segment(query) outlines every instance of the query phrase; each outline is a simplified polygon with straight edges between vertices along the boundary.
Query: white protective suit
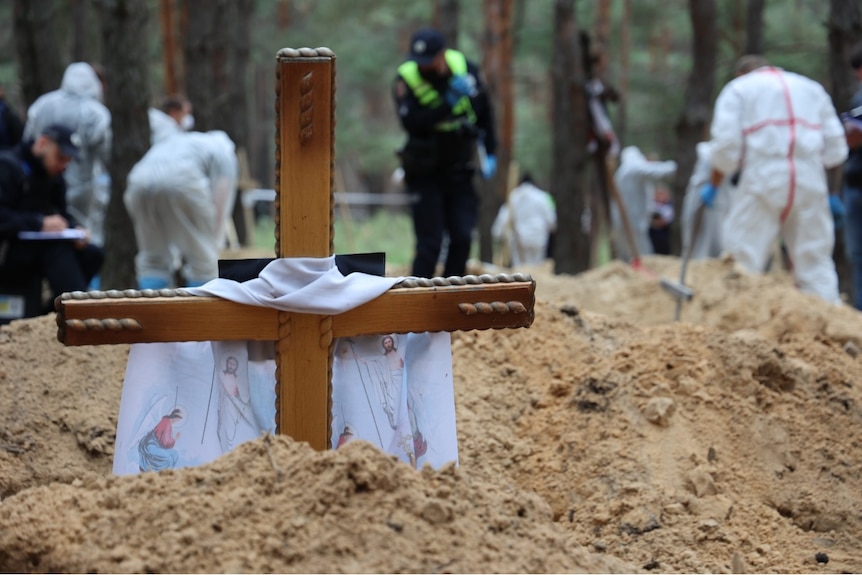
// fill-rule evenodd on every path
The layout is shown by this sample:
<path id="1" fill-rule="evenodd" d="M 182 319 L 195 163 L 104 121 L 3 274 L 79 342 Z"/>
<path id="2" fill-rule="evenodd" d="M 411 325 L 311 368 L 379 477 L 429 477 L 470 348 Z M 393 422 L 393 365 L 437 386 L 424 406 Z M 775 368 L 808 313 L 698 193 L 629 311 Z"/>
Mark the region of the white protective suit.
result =
<path id="1" fill-rule="evenodd" d="M 151 146 L 173 135 L 184 131 L 180 125 L 168 114 L 157 108 L 148 108 L 148 118 L 150 127 L 151 139 Z"/>
<path id="2" fill-rule="evenodd" d="M 238 169 L 234 144 L 223 130 L 206 132 L 179 132 L 156 143 L 132 169 L 128 177 L 125 204 L 134 225 L 139 251 L 136 257 L 136 271 L 140 287 L 168 287 L 172 282 L 173 258 L 171 254 L 171 244 L 178 248 L 184 262 L 183 275 L 189 286 L 199 285 L 218 276 L 218 253 L 224 242 L 227 218 L 236 192 Z"/>
<path id="3" fill-rule="evenodd" d="M 690 256 L 691 260 L 718 258 L 722 253 L 721 227 L 729 208 L 734 188 L 730 182 L 729 174 L 719 187 L 719 191 L 712 208 L 706 208 L 703 212 L 700 225 Z M 701 142 L 696 145 L 697 160 L 689 180 L 683 202 L 682 215 L 680 220 L 682 237 L 683 255 L 688 251 L 693 232 L 695 212 L 701 204 L 700 190 L 710 179 L 712 168 L 710 142 Z"/>
<path id="4" fill-rule="evenodd" d="M 92 67 L 85 62 L 75 62 L 66 67 L 60 88 L 42 95 L 28 108 L 24 139 L 36 139 L 48 125 L 56 123 L 65 125 L 77 133 L 80 139 L 79 158 L 69 163 L 63 175 L 67 188 L 66 200 L 69 212 L 85 227 L 90 231 L 90 241 L 97 245 L 103 245 L 103 227 L 110 191 L 103 186 L 96 186 L 94 170 L 97 164 L 108 165 L 112 142 L 111 113 L 102 102 L 102 84 Z"/>
<path id="5" fill-rule="evenodd" d="M 492 226 L 492 236 L 496 239 L 505 238 L 509 249 L 512 267 L 542 263 L 545 259 L 550 233 L 556 230 L 556 211 L 553 199 L 548 193 L 528 181 L 524 181 L 512 190 L 506 203 L 502 205 Z"/>
<path id="6" fill-rule="evenodd" d="M 614 175 L 614 181 L 630 222 L 639 255 L 653 254 L 653 249 L 649 234 L 649 229 L 652 212 L 651 208 L 655 194 L 655 183 L 674 175 L 678 166 L 675 161 L 649 161 L 635 145 L 623 148 L 620 157 L 620 164 Z M 612 237 L 616 258 L 628 261 L 632 259 L 632 255 L 618 206 L 611 201 L 611 217 Z"/>
<path id="7" fill-rule="evenodd" d="M 820 84 L 806 77 L 770 66 L 763 66 L 733 80 L 724 87 L 717 98 L 711 128 L 711 139 L 714 167 L 726 175 L 741 170 L 741 175 L 722 229 L 724 250 L 755 274 L 764 270 L 773 243 L 780 234 L 792 261 L 795 280 L 801 290 L 819 295 L 830 302 L 840 302 L 836 272 L 832 258 L 834 242 L 834 224 L 828 202 L 826 169 L 844 163 L 848 153 L 844 130 L 828 94 Z"/>

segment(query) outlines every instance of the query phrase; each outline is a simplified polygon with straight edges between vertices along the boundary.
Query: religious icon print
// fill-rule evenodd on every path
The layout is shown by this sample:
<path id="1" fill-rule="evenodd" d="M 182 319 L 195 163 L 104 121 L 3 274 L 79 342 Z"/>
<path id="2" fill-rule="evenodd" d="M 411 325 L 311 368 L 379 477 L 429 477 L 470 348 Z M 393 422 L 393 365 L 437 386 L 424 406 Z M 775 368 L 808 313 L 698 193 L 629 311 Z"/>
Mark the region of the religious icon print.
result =
<path id="1" fill-rule="evenodd" d="M 115 474 L 128 474 L 199 465 L 212 460 L 243 442 L 275 430 L 275 364 L 272 352 L 260 352 L 261 342 L 228 341 L 137 344 L 131 346 L 119 413 L 113 470 Z"/>
<path id="2" fill-rule="evenodd" d="M 273 342 L 223 341 L 134 344 L 130 350 L 117 427 L 114 472 L 121 475 L 198 465 L 208 462 L 265 432 L 275 433 L 275 366 Z M 427 464 L 437 467 L 458 459 L 449 333 L 392 334 L 337 339 L 334 346 L 333 375 L 332 448 L 336 448 L 356 439 L 365 440 L 417 468 Z"/>
<path id="3" fill-rule="evenodd" d="M 337 448 L 354 439 L 364 439 L 418 468 L 426 463 L 436 467 L 457 459 L 457 440 L 455 432 L 454 400 L 449 334 L 410 333 L 344 338 L 336 341 L 333 365 L 332 447 Z"/>

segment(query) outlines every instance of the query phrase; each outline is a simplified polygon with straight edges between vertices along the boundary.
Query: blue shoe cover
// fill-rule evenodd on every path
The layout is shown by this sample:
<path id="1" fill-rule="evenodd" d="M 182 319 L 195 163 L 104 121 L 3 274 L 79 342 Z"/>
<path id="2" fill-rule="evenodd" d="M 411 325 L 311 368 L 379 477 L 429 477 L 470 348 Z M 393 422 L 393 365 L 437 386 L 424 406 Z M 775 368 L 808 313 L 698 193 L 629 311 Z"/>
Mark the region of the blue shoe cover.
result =
<path id="1" fill-rule="evenodd" d="M 145 277 L 141 277 L 138 281 L 139 289 L 143 290 L 146 289 L 151 289 L 156 290 L 163 289 L 169 287 L 168 281 L 162 278 L 150 276 Z"/>

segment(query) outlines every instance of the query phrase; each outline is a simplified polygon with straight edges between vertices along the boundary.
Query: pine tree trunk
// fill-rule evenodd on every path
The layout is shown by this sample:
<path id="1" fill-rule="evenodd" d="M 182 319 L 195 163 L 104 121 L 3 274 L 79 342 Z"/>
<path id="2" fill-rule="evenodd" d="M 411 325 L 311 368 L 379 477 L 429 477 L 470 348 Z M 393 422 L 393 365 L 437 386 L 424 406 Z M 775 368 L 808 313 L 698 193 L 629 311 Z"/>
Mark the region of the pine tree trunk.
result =
<path id="1" fill-rule="evenodd" d="M 176 44 L 177 28 L 175 22 L 175 6 L 173 0 L 160 0 L 160 18 L 162 37 L 162 57 L 164 69 L 164 89 L 165 95 L 173 95 L 181 92 L 178 81 L 178 69 L 177 62 L 178 56 Z"/>
<path id="2" fill-rule="evenodd" d="M 436 0 L 434 6 L 434 15 L 433 19 L 434 25 L 444 37 L 447 46 L 453 49 L 457 49 L 458 43 L 458 26 L 459 4 L 459 0 Z"/>
<path id="3" fill-rule="evenodd" d="M 746 30 L 746 54 L 764 54 L 764 38 L 763 15 L 765 0 L 748 0 L 747 7 Z"/>
<path id="4" fill-rule="evenodd" d="M 72 61 L 90 61 L 90 55 L 88 52 L 88 10 L 89 0 L 72 0 L 70 8 L 72 13 L 72 27 L 73 31 L 72 52 Z"/>
<path id="5" fill-rule="evenodd" d="M 224 130 L 234 142 L 238 151 L 248 153 L 248 140 L 249 109 L 247 104 L 249 60 L 250 24 L 255 4 L 254 0 L 233 0 L 229 2 L 216 2 L 201 0 L 185 0 L 186 25 L 184 50 L 187 94 L 194 108 L 196 128 L 203 131 L 217 129 Z M 233 220 L 240 242 L 247 243 L 248 235 L 238 197 L 233 210 Z"/>
<path id="6" fill-rule="evenodd" d="M 850 52 L 857 43 L 862 42 L 862 4 L 857 0 L 830 0 L 830 12 L 827 24 L 827 31 L 829 48 L 828 59 L 828 64 L 831 83 L 831 93 L 836 110 L 840 113 L 847 111 L 852 96 L 859 86 L 850 66 Z"/>
<path id="7" fill-rule="evenodd" d="M 611 30 L 611 0 L 598 0 L 597 5 L 597 12 L 593 35 L 593 52 L 596 58 L 593 71 L 594 76 L 606 80 L 608 56 L 607 55 Z"/>
<path id="8" fill-rule="evenodd" d="M 184 54 L 186 93 L 194 108 L 196 130 L 207 131 L 216 128 L 221 117 L 218 113 L 219 100 L 225 101 L 228 93 L 217 91 L 226 72 L 227 30 L 220 25 L 225 21 L 227 7 L 224 2 L 208 2 L 204 0 L 183 0 L 184 28 L 180 35 L 184 38 Z"/>
<path id="9" fill-rule="evenodd" d="M 483 69 L 495 116 L 498 137 L 497 160 L 497 172 L 494 178 L 487 181 L 482 181 L 478 187 L 481 199 L 479 222 L 479 238 L 480 260 L 488 262 L 493 261 L 493 243 L 491 233 L 491 227 L 501 204 L 505 199 L 509 184 L 508 177 L 512 155 L 514 131 L 514 96 L 512 71 L 513 63 L 513 36 L 512 32 L 513 0 L 485 0 L 484 5 L 486 28 L 483 50 Z"/>
<path id="10" fill-rule="evenodd" d="M 618 84 L 619 95 L 620 95 L 618 107 L 617 135 L 621 146 L 625 145 L 627 128 L 627 99 L 629 88 L 629 80 L 631 40 L 631 18 L 632 8 L 631 4 L 632 0 L 623 0 L 623 8 L 621 20 L 620 43 L 620 72 Z"/>
<path id="11" fill-rule="evenodd" d="M 715 0 L 689 0 L 690 16 L 692 27 L 692 50 L 693 54 L 692 67 L 686 90 L 683 112 L 676 125 L 677 147 L 675 156 L 678 166 L 672 189 L 675 213 L 681 214 L 684 194 L 696 160 L 696 143 L 709 139 L 708 129 L 711 118 L 718 52 L 717 31 L 717 8 Z M 673 253 L 680 254 L 681 245 L 679 217 L 674 219 L 671 232 Z"/>
<path id="12" fill-rule="evenodd" d="M 849 64 L 850 52 L 854 45 L 862 41 L 862 7 L 858 0 L 831 0 L 827 30 L 829 47 L 828 64 L 832 88 L 831 93 L 834 106 L 839 113 L 847 111 L 853 94 L 858 87 L 858 83 Z M 851 302 L 853 301 L 852 267 L 845 253 L 843 231 L 836 232 L 836 245 L 833 253 L 839 280 L 839 289 L 842 294 L 847 294 Z M 837 191 L 842 186 L 842 177 L 841 168 L 831 171 L 829 179 L 831 191 Z"/>
<path id="13" fill-rule="evenodd" d="M 587 164 L 587 143 L 588 109 L 585 90 L 585 79 L 574 0 L 555 0 L 552 66 L 551 70 L 553 131 L 552 170 L 550 192 L 556 201 L 559 225 L 555 240 L 554 255 L 555 273 L 577 274 L 588 269 L 590 260 L 590 247 L 589 236 L 583 232 L 580 224 L 585 205 L 585 168 Z"/>
<path id="14" fill-rule="evenodd" d="M 113 145 L 109 171 L 112 182 L 111 196 L 105 220 L 105 262 L 101 275 L 102 289 L 124 289 L 136 287 L 134 263 L 137 247 L 132 224 L 123 202 L 127 175 L 149 148 L 150 135 L 147 111 L 150 103 L 149 52 L 140 48 L 149 44 L 150 3 L 133 0 L 99 0 L 95 4 L 99 9 L 101 18 L 104 65 L 107 77 L 105 100 L 112 113 Z"/>
<path id="15" fill-rule="evenodd" d="M 57 28 L 57 11 L 54 0 L 14 0 L 13 30 L 24 106 L 29 107 L 38 97 L 47 92 L 59 88 L 64 70 L 60 55 Z"/>

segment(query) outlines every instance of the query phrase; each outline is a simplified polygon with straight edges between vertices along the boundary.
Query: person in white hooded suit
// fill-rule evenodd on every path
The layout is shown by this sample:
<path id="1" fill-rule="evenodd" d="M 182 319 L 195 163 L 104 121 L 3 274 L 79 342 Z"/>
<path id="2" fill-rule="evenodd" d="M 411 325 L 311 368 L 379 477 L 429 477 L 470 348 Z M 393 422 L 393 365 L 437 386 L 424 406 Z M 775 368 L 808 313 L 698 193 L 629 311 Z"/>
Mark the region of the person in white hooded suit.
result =
<path id="1" fill-rule="evenodd" d="M 673 176 L 678 168 L 675 161 L 652 161 L 646 158 L 639 148 L 629 145 L 621 151 L 620 164 L 614 175 L 614 181 L 630 223 L 639 255 L 653 254 L 653 249 L 649 234 L 652 212 L 651 208 L 655 194 L 655 183 Z M 611 203 L 611 222 L 613 246 L 617 258 L 628 261 L 633 258 L 618 205 Z"/>
<path id="2" fill-rule="evenodd" d="M 723 249 L 752 273 L 760 273 L 765 269 L 774 241 L 779 237 L 783 240 L 792 264 L 794 279 L 801 290 L 819 295 L 827 301 L 839 303 L 838 281 L 832 254 L 835 240 L 826 170 L 844 163 L 848 153 L 844 130 L 829 95 L 820 84 L 806 77 L 771 66 L 762 56 L 749 55 L 739 59 L 736 78 L 723 87 L 716 101 L 711 128 L 713 174 L 710 182 L 701 189 L 701 197 L 708 206 L 713 205 L 719 192 L 717 186 L 725 176 L 740 171 L 740 177 L 722 228 Z"/>
<path id="3" fill-rule="evenodd" d="M 703 204 L 700 194 L 701 188 L 710 181 L 712 170 L 711 147 L 709 142 L 699 142 L 696 146 L 697 159 L 688 183 L 684 197 L 680 221 L 682 237 L 682 253 L 686 254 L 690 248 L 689 257 L 694 260 L 720 257 L 722 251 L 721 228 L 729 208 L 732 192 L 731 178 L 725 178 L 720 187 L 720 191 L 712 208 L 703 210 L 697 230 L 694 229 L 697 209 Z M 693 237 L 695 230 L 697 235 Z"/>
<path id="4" fill-rule="evenodd" d="M 156 142 L 129 173 L 124 201 L 133 223 L 139 251 L 135 261 L 139 289 L 160 289 L 172 286 L 174 263 L 171 246 L 178 248 L 183 262 L 182 274 L 186 286 L 198 286 L 218 276 L 218 253 L 224 242 L 227 215 L 235 197 L 238 174 L 238 168 L 234 144 L 225 132 L 216 130 L 208 132 L 179 132 Z"/>
<path id="5" fill-rule="evenodd" d="M 529 174 L 525 174 L 519 185 L 510 192 L 507 202 L 502 205 L 492 226 L 492 236 L 496 239 L 506 239 L 512 267 L 541 263 L 545 259 L 550 235 L 556 228 L 557 223 L 556 210 L 553 199 L 547 192 L 537 187 Z"/>
<path id="6" fill-rule="evenodd" d="M 158 107 L 152 107 L 148 109 L 148 116 L 151 134 L 151 145 L 177 133 L 192 130 L 194 126 L 194 118 L 192 114 L 192 106 L 189 100 L 179 95 L 171 95 L 164 98 Z"/>
<path id="7" fill-rule="evenodd" d="M 104 217 L 109 199 L 109 189 L 95 185 L 95 167 L 107 165 L 112 145 L 112 119 L 110 111 L 103 103 L 103 86 L 94 68 L 86 62 L 75 62 L 67 66 L 59 89 L 44 94 L 35 100 L 28 110 L 24 134 L 24 139 L 36 139 L 50 124 L 61 124 L 67 126 L 75 132 L 79 154 L 67 167 L 63 176 L 66 183 L 66 198 L 68 210 L 82 226 L 89 230 L 91 243 L 102 246 Z"/>

